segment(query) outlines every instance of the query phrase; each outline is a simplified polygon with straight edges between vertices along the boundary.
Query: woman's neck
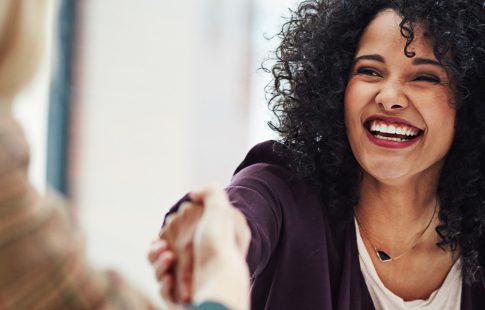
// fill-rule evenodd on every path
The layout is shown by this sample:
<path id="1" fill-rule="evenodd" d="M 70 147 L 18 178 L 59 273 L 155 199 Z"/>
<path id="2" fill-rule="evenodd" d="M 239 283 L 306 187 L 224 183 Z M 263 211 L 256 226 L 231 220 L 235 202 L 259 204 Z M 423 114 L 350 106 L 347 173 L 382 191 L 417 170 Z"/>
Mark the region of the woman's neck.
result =
<path id="1" fill-rule="evenodd" d="M 437 194 L 437 177 L 433 177 L 431 181 L 429 177 L 416 178 L 395 184 L 387 184 L 380 181 L 365 173 L 361 185 L 360 200 L 356 210 L 360 221 L 368 233 L 370 238 L 381 246 L 386 246 L 389 250 L 393 250 L 399 252 L 404 247 L 409 246 L 418 235 L 421 234 L 431 219 L 435 210 L 439 205 Z M 427 234 L 434 232 L 435 225 L 431 225 L 430 229 L 428 229 Z"/>

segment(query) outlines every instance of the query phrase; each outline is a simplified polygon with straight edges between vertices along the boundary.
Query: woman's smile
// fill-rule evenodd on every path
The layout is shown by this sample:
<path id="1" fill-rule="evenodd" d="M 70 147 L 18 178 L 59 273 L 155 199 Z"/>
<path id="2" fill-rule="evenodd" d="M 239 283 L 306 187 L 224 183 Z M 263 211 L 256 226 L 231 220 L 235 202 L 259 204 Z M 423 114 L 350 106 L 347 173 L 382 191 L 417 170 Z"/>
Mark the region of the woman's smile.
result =
<path id="1" fill-rule="evenodd" d="M 345 95 L 345 122 L 347 129 L 347 136 L 354 155 L 364 172 L 385 183 L 401 183 L 406 180 L 411 181 L 410 177 L 421 177 L 425 174 L 438 175 L 445 157 L 453 142 L 456 110 L 453 106 L 454 94 L 449 84 L 448 73 L 435 56 L 430 42 L 418 23 L 415 32 L 415 39 L 409 48 L 415 55 L 409 58 L 404 52 L 406 41 L 401 34 L 399 24 L 403 19 L 392 10 L 384 10 L 378 14 L 365 30 L 359 42 Z"/>
<path id="2" fill-rule="evenodd" d="M 394 148 L 404 148 L 413 144 L 419 140 L 424 131 L 414 126 L 405 120 L 397 118 L 391 118 L 383 116 L 374 115 L 366 119 L 364 123 L 364 127 L 367 131 L 367 135 L 370 141 L 381 147 Z"/>

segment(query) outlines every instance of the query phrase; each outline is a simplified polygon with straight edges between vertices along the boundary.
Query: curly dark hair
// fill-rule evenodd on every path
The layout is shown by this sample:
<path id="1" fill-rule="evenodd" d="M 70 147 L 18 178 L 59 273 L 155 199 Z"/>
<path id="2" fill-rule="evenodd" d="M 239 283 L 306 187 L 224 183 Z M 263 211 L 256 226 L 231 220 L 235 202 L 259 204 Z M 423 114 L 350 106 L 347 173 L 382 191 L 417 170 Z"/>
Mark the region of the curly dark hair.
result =
<path id="1" fill-rule="evenodd" d="M 482 273 L 485 257 L 478 257 L 485 224 L 485 164 L 485 115 L 485 1 L 475 0 L 315 0 L 302 2 L 283 27 L 279 35 L 282 41 L 276 52 L 276 62 L 272 69 L 274 80 L 269 86 L 270 101 L 269 105 L 277 118 L 268 125 L 282 136 L 279 151 L 290 160 L 290 165 L 299 175 L 308 179 L 320 189 L 323 198 L 330 211 L 348 219 L 352 216 L 352 210 L 359 200 L 359 187 L 362 177 L 362 172 L 353 155 L 349 145 L 344 122 L 344 94 L 359 39 L 365 27 L 379 11 L 390 7 L 402 16 L 401 33 L 407 42 L 402 52 L 409 58 L 415 55 L 407 49 L 414 38 L 414 25 L 419 22 L 424 25 L 436 57 L 445 67 L 448 72 L 455 95 L 456 115 L 456 129 L 453 144 L 446 158 L 438 186 L 440 205 L 439 218 L 442 224 L 435 228 L 441 239 L 437 246 L 455 251 L 459 249 L 463 263 L 463 275 L 467 284 L 484 282 Z"/>

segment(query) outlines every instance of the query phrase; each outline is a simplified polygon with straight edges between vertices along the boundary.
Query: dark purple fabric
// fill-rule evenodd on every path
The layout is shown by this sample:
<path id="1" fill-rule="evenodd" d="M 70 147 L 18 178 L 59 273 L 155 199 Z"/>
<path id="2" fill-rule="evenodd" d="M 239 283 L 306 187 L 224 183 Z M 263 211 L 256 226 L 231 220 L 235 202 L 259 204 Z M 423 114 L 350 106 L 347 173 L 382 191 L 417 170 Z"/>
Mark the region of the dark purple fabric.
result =
<path id="1" fill-rule="evenodd" d="M 247 259 L 252 278 L 251 305 L 253 310 L 266 309 L 276 310 L 287 309 L 332 309 L 349 310 L 374 309 L 372 302 L 360 269 L 354 222 L 338 220 L 327 214 L 318 193 L 304 181 L 294 177 L 282 158 L 278 158 L 273 151 L 274 141 L 268 141 L 254 147 L 237 169 L 227 190 L 232 204 L 243 212 L 248 220 L 252 235 L 252 239 Z M 484 288 L 479 286 L 472 288 L 463 284 L 462 309 L 485 309 Z M 179 202 L 172 210 L 178 208 Z"/>

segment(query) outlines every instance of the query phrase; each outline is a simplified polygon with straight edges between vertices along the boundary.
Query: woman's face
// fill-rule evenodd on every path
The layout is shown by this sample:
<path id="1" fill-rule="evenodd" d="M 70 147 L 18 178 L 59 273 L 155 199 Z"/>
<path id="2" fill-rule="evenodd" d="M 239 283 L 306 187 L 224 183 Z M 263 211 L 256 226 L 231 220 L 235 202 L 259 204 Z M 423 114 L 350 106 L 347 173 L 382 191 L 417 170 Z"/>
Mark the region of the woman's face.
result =
<path id="1" fill-rule="evenodd" d="M 389 183 L 398 183 L 411 177 L 420 177 L 423 172 L 439 175 L 444 159 L 452 143 L 454 132 L 454 125 L 456 112 L 452 105 L 454 97 L 446 71 L 436 59 L 432 50 L 432 45 L 423 35 L 423 29 L 417 25 L 414 30 L 415 38 L 408 50 L 416 53 L 414 58 L 405 57 L 404 48 L 406 41 L 401 35 L 399 24 L 402 19 L 392 10 L 385 10 L 380 12 L 365 30 L 359 42 L 345 95 L 345 120 L 348 138 L 354 155 L 365 172 L 382 182 Z"/>

